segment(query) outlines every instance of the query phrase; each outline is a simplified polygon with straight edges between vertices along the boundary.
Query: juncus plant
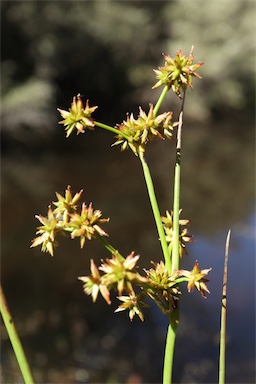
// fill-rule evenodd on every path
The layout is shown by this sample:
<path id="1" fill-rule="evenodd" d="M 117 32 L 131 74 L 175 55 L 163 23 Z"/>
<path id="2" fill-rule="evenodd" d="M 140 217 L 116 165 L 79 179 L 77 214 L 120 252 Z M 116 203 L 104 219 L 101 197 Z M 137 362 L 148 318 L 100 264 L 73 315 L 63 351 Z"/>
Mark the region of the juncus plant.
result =
<path id="1" fill-rule="evenodd" d="M 99 294 L 104 298 L 107 304 L 111 304 L 111 294 L 115 295 L 121 303 L 114 312 L 127 311 L 131 321 L 137 315 L 143 322 L 149 297 L 167 317 L 169 324 L 167 332 L 163 370 L 163 383 L 168 384 L 172 383 L 173 362 L 177 329 L 179 324 L 179 302 L 181 298 L 180 284 L 185 283 L 189 293 L 196 289 L 204 299 L 209 291 L 207 285 L 207 276 L 211 269 L 200 269 L 197 259 L 190 270 L 180 269 L 180 259 L 187 254 L 186 243 L 194 241 L 187 228 L 189 220 L 182 218 L 182 211 L 180 207 L 180 183 L 182 131 L 185 96 L 188 89 L 192 89 L 192 85 L 194 78 L 202 79 L 197 71 L 203 64 L 202 62 L 194 63 L 193 46 L 187 57 L 180 48 L 174 57 L 163 54 L 164 65 L 155 70 L 157 81 L 153 88 L 164 87 L 155 105 L 149 103 L 149 110 L 145 111 L 139 106 L 137 118 L 132 114 L 128 114 L 123 122 L 117 123 L 114 127 L 95 120 L 92 116 L 98 107 L 90 105 L 89 99 L 84 103 L 80 94 L 74 97 L 69 111 L 58 109 L 62 119 L 59 123 L 64 126 L 67 138 L 73 133 L 80 134 L 96 128 L 104 129 L 114 134 L 113 146 L 120 146 L 121 151 L 131 150 L 138 159 L 141 164 L 156 226 L 157 232 L 156 236 L 160 241 L 162 253 L 157 260 L 153 260 L 151 269 L 146 269 L 139 265 L 139 256 L 132 249 L 129 255 L 124 255 L 119 251 L 107 240 L 109 236 L 104 227 L 110 218 L 104 218 L 101 211 L 93 208 L 93 203 L 87 204 L 81 201 L 83 190 L 73 194 L 69 185 L 63 195 L 56 193 L 56 200 L 48 208 L 47 216 L 35 215 L 41 224 L 37 229 L 37 237 L 33 239 L 31 247 L 41 246 L 41 250 L 53 256 L 55 249 L 58 245 L 57 238 L 69 234 L 72 239 L 79 238 L 81 249 L 85 246 L 87 241 L 96 239 L 106 248 L 110 255 L 98 267 L 92 257 L 90 261 L 90 275 L 77 277 L 83 284 L 83 288 L 86 295 L 90 295 L 95 303 Z M 146 154 L 149 143 L 160 140 L 170 141 L 176 153 L 173 188 L 174 192 L 173 205 L 166 210 L 165 215 L 161 215 L 158 204 L 150 169 L 146 160 Z M 181 99 L 181 109 L 178 119 L 174 121 L 173 112 L 169 111 L 158 114 L 163 101 L 170 90 Z"/>
<path id="2" fill-rule="evenodd" d="M 201 78 L 196 72 L 204 63 L 194 64 L 193 47 L 187 58 L 180 49 L 174 58 L 164 54 L 164 65 L 155 70 L 157 81 L 153 88 L 164 87 L 155 106 L 151 103 L 147 113 L 140 106 L 137 118 L 132 114 L 128 114 L 123 122 L 112 127 L 95 120 L 92 115 L 98 106 L 90 106 L 89 101 L 84 104 L 80 95 L 74 97 L 69 111 L 58 109 L 63 119 L 60 123 L 64 125 L 67 138 L 73 132 L 79 134 L 96 127 L 108 130 L 115 134 L 115 140 L 113 145 L 120 145 L 122 151 L 129 149 L 137 156 L 141 163 L 152 209 L 162 249 L 163 259 L 153 261 L 151 269 L 147 270 L 138 266 L 139 256 L 132 251 L 128 256 L 124 256 L 111 245 L 106 239 L 108 235 L 102 227 L 109 219 L 101 218 L 102 213 L 98 210 L 93 210 L 92 205 L 87 206 L 83 203 L 81 209 L 77 203 L 81 196 L 81 191 L 73 196 L 69 185 L 64 195 L 56 194 L 58 201 L 53 203 L 55 209 L 48 207 L 48 217 L 37 216 L 42 225 L 38 229 L 38 237 L 33 240 L 32 246 L 41 245 L 42 251 L 49 252 L 53 257 L 57 236 L 68 232 L 72 238 L 79 237 L 82 249 L 86 241 L 96 237 L 110 253 L 111 257 L 103 261 L 98 268 L 92 258 L 90 262 L 91 275 L 78 277 L 83 282 L 84 292 L 96 301 L 99 292 L 109 305 L 111 301 L 111 291 L 114 291 L 121 303 L 115 312 L 127 310 L 131 321 L 136 314 L 143 322 L 144 316 L 145 299 L 149 296 L 169 319 L 163 377 L 163 383 L 171 383 L 174 346 L 179 318 L 179 302 L 181 294 L 179 286 L 182 282 L 186 282 L 189 292 L 196 288 L 204 298 L 208 291 L 206 277 L 210 269 L 200 269 L 197 260 L 191 271 L 179 270 L 179 260 L 186 251 L 186 243 L 192 240 L 187 228 L 188 221 L 180 218 L 181 211 L 179 206 L 180 184 L 180 162 L 182 117 L 186 92 L 188 88 L 192 88 L 193 77 Z M 176 154 L 173 212 L 166 211 L 166 216 L 161 216 L 149 167 L 145 157 L 148 144 L 158 139 L 176 141 Z M 182 105 L 179 121 L 173 123 L 173 113 L 169 111 L 159 114 L 159 110 L 166 95 L 169 90 L 173 91 L 181 100 Z"/>

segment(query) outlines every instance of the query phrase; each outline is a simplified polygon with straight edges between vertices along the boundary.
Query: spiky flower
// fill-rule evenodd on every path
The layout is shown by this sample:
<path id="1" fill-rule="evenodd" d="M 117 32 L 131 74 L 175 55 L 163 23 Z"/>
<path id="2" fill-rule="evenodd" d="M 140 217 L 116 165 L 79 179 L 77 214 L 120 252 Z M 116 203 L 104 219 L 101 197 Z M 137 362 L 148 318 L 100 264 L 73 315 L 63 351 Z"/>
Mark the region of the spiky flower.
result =
<path id="1" fill-rule="evenodd" d="M 139 258 L 139 255 L 134 256 L 134 251 L 126 258 L 122 258 L 118 255 L 112 255 L 112 259 L 107 259 L 103 261 L 99 269 L 104 272 L 103 280 L 106 285 L 113 287 L 117 289 L 119 295 L 121 295 L 125 289 L 129 294 L 134 294 L 134 290 L 132 284 L 134 281 L 135 283 L 147 281 L 147 280 L 139 275 L 135 269 L 136 264 Z"/>
<path id="2" fill-rule="evenodd" d="M 188 292 L 190 292 L 194 290 L 194 286 L 198 290 L 203 297 L 206 298 L 205 292 L 209 293 L 209 291 L 205 283 L 209 281 L 210 280 L 205 279 L 205 276 L 211 271 L 211 267 L 210 269 L 206 269 L 200 270 L 198 261 L 196 261 L 194 266 L 192 270 L 190 271 L 185 270 L 181 270 L 179 271 L 179 275 L 183 276 L 188 278 L 188 285 L 187 283 Z"/>
<path id="3" fill-rule="evenodd" d="M 149 281 L 148 286 L 151 287 L 147 289 L 147 293 L 156 303 L 162 311 L 164 313 L 171 313 L 172 309 L 176 307 L 176 302 L 180 293 L 177 287 L 176 279 L 178 276 L 178 271 L 174 272 L 174 274 L 170 276 L 165 264 L 161 261 L 161 262 L 156 264 L 152 262 L 152 264 L 155 266 L 149 270 L 145 270 L 147 277 Z"/>
<path id="4" fill-rule="evenodd" d="M 172 133 L 173 127 L 178 123 L 172 124 L 171 120 L 172 116 L 172 112 L 166 112 L 160 115 L 156 116 L 154 114 L 154 109 L 152 103 L 150 105 L 149 111 L 147 115 L 140 106 L 139 110 L 139 114 L 137 119 L 134 118 L 133 114 L 127 114 L 127 119 L 122 123 L 117 125 L 117 128 L 129 138 L 127 139 L 121 134 L 117 136 L 117 140 L 113 145 L 121 144 L 121 150 L 125 150 L 126 148 L 130 147 L 135 154 L 138 155 L 139 151 L 145 151 L 145 145 L 149 142 L 156 138 L 164 139 L 164 136 L 168 138 L 172 138 Z"/>
<path id="5" fill-rule="evenodd" d="M 186 243 L 190 242 L 194 242 L 192 236 L 188 233 L 188 229 L 186 228 L 181 228 L 189 224 L 189 220 L 185 219 L 180 219 L 179 222 L 179 256 L 182 257 L 183 251 L 186 255 L 187 254 L 186 245 Z M 166 216 L 161 217 L 163 224 L 166 236 L 166 240 L 170 245 L 173 241 L 173 234 L 174 236 L 173 227 L 173 212 L 169 213 L 170 212 L 166 211 Z M 179 213 L 180 214 L 182 210 L 180 210 Z"/>
<path id="6" fill-rule="evenodd" d="M 35 247 L 41 244 L 43 244 L 41 248 L 42 252 L 49 252 L 53 257 L 54 251 L 54 246 L 56 246 L 55 237 L 56 232 L 60 230 L 58 226 L 58 220 L 53 213 L 51 206 L 49 206 L 48 209 L 48 213 L 47 217 L 45 217 L 41 215 L 36 215 L 35 217 L 44 225 L 37 227 L 38 231 L 37 230 L 36 234 L 40 235 L 36 238 L 32 240 L 32 244 L 31 247 Z"/>
<path id="7" fill-rule="evenodd" d="M 141 307 L 143 307 L 148 306 L 140 299 L 144 298 L 144 294 L 139 295 L 135 295 L 134 293 L 127 296 L 119 296 L 118 299 L 123 302 L 115 311 L 115 312 L 119 312 L 125 310 L 129 310 L 129 317 L 131 321 L 132 321 L 135 315 L 138 315 L 142 322 L 143 320 L 144 322 L 144 316 Z"/>
<path id="8" fill-rule="evenodd" d="M 70 215 L 70 221 L 66 226 L 72 230 L 71 234 L 71 238 L 80 237 L 80 245 L 83 249 L 86 239 L 90 240 L 98 235 L 103 236 L 108 236 L 106 232 L 99 225 L 103 223 L 109 221 L 109 219 L 99 218 L 103 215 L 100 210 L 93 210 L 92 204 L 91 202 L 88 207 L 83 202 L 81 212 L 80 214 L 76 212 Z"/>
<path id="9" fill-rule="evenodd" d="M 92 120 L 91 114 L 98 108 L 97 106 L 91 107 L 89 105 L 89 100 L 86 101 L 86 106 L 84 107 L 80 94 L 73 98 L 73 101 L 69 110 L 69 111 L 64 110 L 57 108 L 64 120 L 60 121 L 59 124 L 64 124 L 66 132 L 66 138 L 76 129 L 77 130 L 77 134 L 85 132 L 85 129 L 94 129 L 95 124 L 93 118 Z"/>
<path id="10" fill-rule="evenodd" d="M 192 46 L 189 56 L 187 57 L 183 54 L 181 49 L 178 50 L 174 59 L 168 55 L 164 54 L 163 55 L 166 64 L 162 67 L 159 67 L 158 70 L 154 70 L 156 77 L 159 81 L 151 88 L 155 88 L 162 85 L 166 85 L 170 88 L 181 98 L 180 89 L 181 87 L 185 91 L 188 85 L 192 90 L 192 81 L 193 77 L 202 78 L 195 71 L 199 68 L 205 63 L 199 61 L 197 64 L 193 64 L 194 59 L 193 50 L 194 47 Z"/>
<path id="11" fill-rule="evenodd" d="M 57 208 L 54 209 L 53 213 L 55 214 L 59 221 L 63 221 L 64 224 L 67 224 L 69 220 L 69 214 L 72 213 L 77 210 L 77 204 L 81 197 L 83 190 L 80 190 L 80 192 L 75 194 L 73 197 L 71 191 L 71 186 L 69 185 L 66 190 L 65 192 L 65 196 L 63 196 L 57 192 L 56 191 L 56 196 L 58 200 L 57 202 L 53 202 L 53 203 Z"/>
<path id="12" fill-rule="evenodd" d="M 93 260 L 91 258 L 91 276 L 84 276 L 77 278 L 80 280 L 84 282 L 84 290 L 87 295 L 91 295 L 93 300 L 93 302 L 95 302 L 98 296 L 99 291 L 103 297 L 108 304 L 112 303 L 111 302 L 110 297 L 110 293 L 107 287 L 102 281 L 100 273 Z"/>
<path id="13" fill-rule="evenodd" d="M 80 237 L 80 244 L 82 249 L 86 239 L 90 240 L 98 235 L 101 236 L 108 236 L 106 232 L 101 228 L 101 224 L 109 221 L 109 217 L 108 219 L 101 218 L 102 214 L 100 210 L 93 210 L 92 203 L 87 207 L 85 203 L 82 204 L 81 213 L 78 212 L 77 204 L 83 191 L 81 190 L 73 196 L 72 195 L 70 186 L 68 186 L 64 196 L 56 192 L 56 194 L 58 201 L 53 203 L 56 207 L 53 211 L 50 205 L 48 208 L 48 217 L 44 217 L 40 215 L 36 215 L 36 218 L 44 225 L 37 228 L 38 230 L 36 233 L 40 236 L 32 240 L 31 248 L 42 244 L 42 252 L 48 252 L 53 256 L 54 247 L 58 245 L 55 240 L 56 233 L 64 235 L 67 233 L 71 233 L 71 238 Z"/>

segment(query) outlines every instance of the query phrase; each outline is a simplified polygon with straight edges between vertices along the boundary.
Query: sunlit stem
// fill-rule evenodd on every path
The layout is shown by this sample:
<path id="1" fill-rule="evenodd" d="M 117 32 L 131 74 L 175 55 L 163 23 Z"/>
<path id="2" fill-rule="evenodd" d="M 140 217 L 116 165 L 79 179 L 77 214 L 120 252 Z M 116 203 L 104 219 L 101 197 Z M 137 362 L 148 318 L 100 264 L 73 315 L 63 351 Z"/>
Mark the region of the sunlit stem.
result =
<path id="1" fill-rule="evenodd" d="M 225 366 L 226 344 L 226 313 L 227 307 L 226 309 L 227 301 L 226 297 L 227 291 L 227 277 L 228 263 L 229 247 L 231 230 L 229 230 L 227 236 L 226 240 L 225 253 L 224 269 L 223 278 L 222 304 L 221 315 L 221 321 L 220 338 L 220 342 L 219 365 L 219 384 L 224 384 L 225 382 Z"/>
<path id="2" fill-rule="evenodd" d="M 171 384 L 172 382 L 173 363 L 174 357 L 175 345 L 177 329 L 179 322 L 179 312 L 180 311 L 177 310 L 173 311 L 170 317 L 170 322 L 168 328 L 166 340 L 165 352 L 164 359 L 163 380 L 163 384 Z"/>
<path id="3" fill-rule="evenodd" d="M 174 182 L 174 187 L 173 210 L 173 236 L 172 259 L 172 267 L 174 271 L 179 269 L 179 216 L 180 204 L 180 177 L 181 169 L 180 165 L 181 155 L 181 137 L 183 121 L 183 116 L 185 97 L 185 93 L 184 91 L 182 102 L 181 111 L 179 117 L 179 121 L 177 133 L 176 157 L 175 167 Z"/>
<path id="4" fill-rule="evenodd" d="M 171 261 L 172 269 L 171 273 L 179 269 L 179 224 L 180 190 L 180 166 L 181 144 L 181 136 L 183 120 L 183 114 L 185 98 L 185 91 L 183 96 L 181 109 L 177 133 L 176 158 L 175 166 L 174 181 L 174 190 L 173 213 L 173 240 L 172 247 L 169 246 L 169 250 L 172 255 Z M 171 384 L 172 382 L 173 361 L 175 348 L 176 337 L 179 320 L 180 309 L 179 308 L 179 302 L 177 302 L 177 306 L 170 314 L 169 318 L 170 322 L 168 328 L 166 343 L 164 362 L 163 377 L 163 384 Z"/>
<path id="5" fill-rule="evenodd" d="M 140 151 L 139 156 L 142 166 L 145 180 L 152 209 L 160 241 L 165 261 L 165 264 L 167 268 L 169 273 L 171 274 L 171 260 L 170 256 L 163 226 L 160 213 L 159 208 L 156 197 L 154 187 L 149 168 L 145 159 L 144 153 Z"/>
<path id="6" fill-rule="evenodd" d="M 169 89 L 170 88 L 166 85 L 163 90 L 154 108 L 154 116 L 156 116 L 163 101 Z"/>
<path id="7" fill-rule="evenodd" d="M 95 121 L 95 126 L 97 126 L 104 129 L 112 132 L 120 136 L 122 136 L 126 139 L 128 140 L 129 138 L 130 137 L 121 131 L 111 126 L 107 125 L 106 124 Z"/>
<path id="8" fill-rule="evenodd" d="M 15 355 L 23 377 L 25 384 L 34 384 L 34 382 L 24 351 L 16 329 L 14 322 L 8 307 L 4 293 L 0 285 L 0 310 L 5 326 L 13 348 Z"/>

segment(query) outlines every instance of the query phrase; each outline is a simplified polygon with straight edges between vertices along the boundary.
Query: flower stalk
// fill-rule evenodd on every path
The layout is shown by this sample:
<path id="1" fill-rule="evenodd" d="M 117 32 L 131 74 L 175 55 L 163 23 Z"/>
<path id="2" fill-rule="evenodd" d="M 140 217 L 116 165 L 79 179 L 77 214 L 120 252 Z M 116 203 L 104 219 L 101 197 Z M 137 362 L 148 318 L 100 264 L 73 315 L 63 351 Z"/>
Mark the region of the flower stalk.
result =
<path id="1" fill-rule="evenodd" d="M 164 99 L 166 96 L 169 89 L 168 90 L 168 85 L 165 85 L 165 86 L 162 91 L 160 96 L 154 108 L 154 116 L 156 116 L 162 104 Z"/>
<path id="2" fill-rule="evenodd" d="M 128 140 L 129 138 L 129 136 L 117 129 L 113 127 L 103 123 L 96 121 L 95 122 L 94 121 L 96 127 L 97 125 L 98 127 L 106 130 L 116 134 L 117 135 L 121 134 L 124 138 Z"/>
<path id="3" fill-rule="evenodd" d="M 171 264 L 171 260 L 164 230 L 161 219 L 161 217 L 157 200 L 155 193 L 153 182 L 151 176 L 151 174 L 143 153 L 140 153 L 139 157 L 142 165 L 145 180 L 152 209 L 160 241 L 165 261 L 166 267 L 170 275 L 171 273 L 172 268 Z"/>

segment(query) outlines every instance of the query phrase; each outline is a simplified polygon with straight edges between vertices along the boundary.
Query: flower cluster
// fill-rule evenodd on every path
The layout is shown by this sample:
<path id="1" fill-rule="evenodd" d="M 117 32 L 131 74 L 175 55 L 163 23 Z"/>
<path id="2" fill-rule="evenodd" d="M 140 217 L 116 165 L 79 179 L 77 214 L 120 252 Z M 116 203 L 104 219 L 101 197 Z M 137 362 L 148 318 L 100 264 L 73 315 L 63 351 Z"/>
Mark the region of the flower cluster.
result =
<path id="1" fill-rule="evenodd" d="M 87 99 L 85 109 L 80 95 L 80 94 L 73 98 L 73 101 L 71 105 L 71 108 L 67 111 L 61 109 L 57 109 L 60 113 L 64 120 L 58 123 L 65 125 L 66 135 L 67 138 L 76 128 L 77 134 L 84 133 L 86 128 L 93 130 L 95 124 L 93 119 L 91 118 L 91 114 L 98 108 L 97 106 L 89 107 L 89 102 Z"/>
<path id="2" fill-rule="evenodd" d="M 58 245 L 55 239 L 57 234 L 61 234 L 63 235 L 67 232 L 71 233 L 71 238 L 80 237 L 80 245 L 82 249 L 86 239 L 90 240 L 97 236 L 107 236 L 107 234 L 100 226 L 101 224 L 109 221 L 109 219 L 101 218 L 102 214 L 100 210 L 93 210 L 92 203 L 87 206 L 83 203 L 80 213 L 78 210 L 77 204 L 81 197 L 82 190 L 73 196 L 72 195 L 70 186 L 68 186 L 64 196 L 56 192 L 56 194 L 58 201 L 52 203 L 57 207 L 53 211 L 51 206 L 48 207 L 48 213 L 47 217 L 36 215 L 36 218 L 44 225 L 37 227 L 38 231 L 35 233 L 39 236 L 32 240 L 31 248 L 40 245 L 43 252 L 49 252 L 53 257 L 54 253 L 54 248 Z"/>
<path id="3" fill-rule="evenodd" d="M 185 219 L 180 219 L 179 222 L 179 256 L 182 257 L 183 251 L 187 256 L 186 243 L 189 242 L 194 242 L 191 235 L 189 235 L 188 230 L 185 226 L 189 223 L 189 220 Z M 172 244 L 174 235 L 173 228 L 173 212 L 169 213 L 170 212 L 166 211 L 166 216 L 161 217 L 161 218 L 164 228 L 166 236 L 167 243 Z M 181 213 L 182 209 L 178 212 Z"/>
<path id="4" fill-rule="evenodd" d="M 193 50 L 193 45 L 192 47 L 189 56 L 187 57 L 183 54 L 181 49 L 178 50 L 174 59 L 168 55 L 164 54 L 163 55 L 166 64 L 162 67 L 159 67 L 158 70 L 154 70 L 156 77 L 159 81 L 152 87 L 155 88 L 162 85 L 166 85 L 170 88 L 181 98 L 180 88 L 184 88 L 182 89 L 186 91 L 187 85 L 192 89 L 192 77 L 202 78 L 195 71 L 205 63 L 201 62 L 193 64 L 194 59 Z"/>
<path id="5" fill-rule="evenodd" d="M 118 253 L 113 254 L 111 259 L 107 259 L 101 263 L 99 269 L 91 259 L 91 275 L 78 277 L 84 284 L 84 291 L 87 295 L 91 295 L 94 303 L 100 293 L 107 303 L 111 304 L 110 294 L 110 290 L 116 291 L 118 295 L 117 298 L 122 302 L 115 312 L 129 310 L 129 318 L 132 320 L 136 314 L 143 322 L 144 318 L 142 308 L 148 305 L 144 301 L 145 297 L 150 297 L 158 306 L 162 312 L 168 315 L 176 308 L 180 293 L 178 284 L 184 281 L 188 283 L 188 290 L 191 291 L 195 286 L 201 294 L 205 297 L 205 292 L 210 292 L 205 284 L 206 280 L 205 277 L 211 269 L 200 271 L 197 261 L 192 271 L 181 270 L 177 271 L 170 275 L 165 265 L 162 261 L 156 264 L 152 263 L 154 267 L 148 270 L 144 270 L 146 276 L 141 276 L 136 267 L 139 256 L 134 256 L 134 251 L 125 258 Z M 135 286 L 139 288 L 139 294 L 136 293 Z"/>
<path id="6" fill-rule="evenodd" d="M 118 253 L 116 255 L 112 255 L 111 259 L 104 260 L 99 268 L 96 267 L 93 260 L 91 260 L 91 276 L 83 276 L 78 279 L 84 282 L 84 290 L 87 295 L 91 295 L 94 302 L 96 301 L 99 291 L 107 303 L 111 304 L 110 295 L 110 290 L 115 289 L 119 295 L 118 299 L 123 302 L 116 311 L 119 311 L 129 309 L 129 314 L 131 321 L 136 313 L 143 321 L 143 315 L 140 308 L 141 304 L 143 306 L 141 298 L 144 294 L 141 296 L 136 296 L 133 286 L 133 284 L 145 284 L 148 280 L 140 275 L 136 270 L 136 264 L 139 258 L 138 254 L 135 257 L 133 252 L 125 258 Z M 121 296 L 124 291 L 128 292 L 128 296 Z M 99 269 L 104 273 L 100 275 Z"/>
<path id="7" fill-rule="evenodd" d="M 133 114 L 127 115 L 127 119 L 120 124 L 117 124 L 117 127 L 121 134 L 117 136 L 117 140 L 113 145 L 121 144 L 121 150 L 125 150 L 129 146 L 136 155 L 141 151 L 144 152 L 146 143 L 151 141 L 156 138 L 164 139 L 164 136 L 170 139 L 172 138 L 172 133 L 173 129 L 178 123 L 171 123 L 172 116 L 172 112 L 167 112 L 160 114 L 162 115 L 155 116 L 154 109 L 152 104 L 150 104 L 149 111 L 147 115 L 140 106 L 139 110 L 139 114 L 137 119 L 134 118 Z"/>
<path id="8" fill-rule="evenodd" d="M 176 271 L 170 276 L 166 267 L 162 261 L 156 264 L 152 262 L 155 268 L 151 268 L 150 270 L 145 270 L 150 284 L 150 288 L 147 293 L 156 303 L 162 311 L 163 313 L 168 314 L 176 307 L 176 303 L 178 299 L 178 296 L 180 293 L 177 282 L 178 273 Z"/>
<path id="9" fill-rule="evenodd" d="M 180 270 L 179 273 L 182 276 L 186 277 L 188 282 L 187 286 L 188 290 L 188 292 L 190 292 L 194 290 L 194 286 L 198 290 L 203 297 L 206 298 L 205 292 L 206 292 L 210 293 L 205 283 L 209 281 L 208 279 L 205 279 L 205 277 L 211 270 L 211 268 L 209 269 L 200 270 L 199 267 L 198 261 L 196 261 L 192 271 Z"/>

